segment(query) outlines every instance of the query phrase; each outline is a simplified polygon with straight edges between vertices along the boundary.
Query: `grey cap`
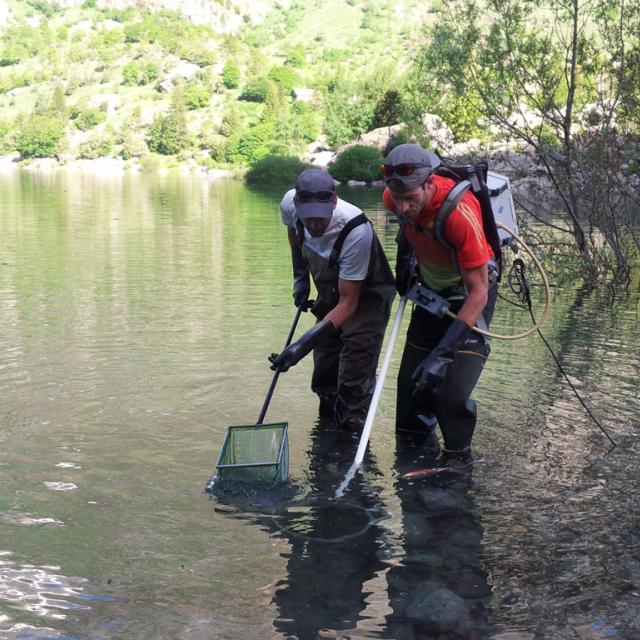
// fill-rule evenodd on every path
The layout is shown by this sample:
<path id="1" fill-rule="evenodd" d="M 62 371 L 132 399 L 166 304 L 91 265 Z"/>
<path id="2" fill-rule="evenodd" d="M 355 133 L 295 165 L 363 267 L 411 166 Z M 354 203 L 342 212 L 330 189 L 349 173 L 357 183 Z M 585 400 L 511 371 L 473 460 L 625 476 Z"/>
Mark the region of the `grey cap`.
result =
<path id="1" fill-rule="evenodd" d="M 323 192 L 332 192 L 335 196 L 336 190 L 336 186 L 333 177 L 326 171 L 319 169 L 307 169 L 299 174 L 295 187 L 296 191 Z M 323 201 L 312 198 L 307 201 L 302 201 L 298 196 L 294 200 L 296 211 L 296 216 L 301 219 L 314 217 L 323 218 L 331 218 L 334 210 L 334 198 L 327 201 Z"/>
<path id="2" fill-rule="evenodd" d="M 435 153 L 426 150 L 416 144 L 407 143 L 396 146 L 392 149 L 383 162 L 388 165 L 415 164 L 417 169 L 410 175 L 405 176 L 394 173 L 389 176 L 384 175 L 384 180 L 387 187 L 394 192 L 402 192 L 409 191 L 424 184 L 434 168 L 440 165 L 441 161 Z"/>

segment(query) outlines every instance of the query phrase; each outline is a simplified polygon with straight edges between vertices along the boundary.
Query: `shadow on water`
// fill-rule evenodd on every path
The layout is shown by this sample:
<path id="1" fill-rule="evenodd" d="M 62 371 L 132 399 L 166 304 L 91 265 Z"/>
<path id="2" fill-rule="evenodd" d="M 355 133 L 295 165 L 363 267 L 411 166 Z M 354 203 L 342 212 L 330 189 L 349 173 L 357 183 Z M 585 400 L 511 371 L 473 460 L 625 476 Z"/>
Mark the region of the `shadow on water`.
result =
<path id="1" fill-rule="evenodd" d="M 323 630 L 349 631 L 356 628 L 367 607 L 367 592 L 364 585 L 384 569 L 383 554 L 384 532 L 379 523 L 387 517 L 377 493 L 362 476 L 352 483 L 345 498 L 338 500 L 333 497 L 353 458 L 358 444 L 357 435 L 337 429 L 333 424 L 319 420 L 311 434 L 312 443 L 308 453 L 309 463 L 305 486 L 296 486 L 245 496 L 217 493 L 218 509 L 230 516 L 249 520 L 274 537 L 288 542 L 286 561 L 287 577 L 275 585 L 272 600 L 278 614 L 273 623 L 276 630 L 288 637 L 304 640 L 316 639 Z M 369 458 L 368 465 L 375 470 L 375 463 Z"/>
<path id="2" fill-rule="evenodd" d="M 387 574 L 389 603 L 393 611 L 387 618 L 389 636 L 397 640 L 423 639 L 476 640 L 489 637 L 494 630 L 489 623 L 487 606 L 491 599 L 492 592 L 481 562 L 481 546 L 483 531 L 476 514 L 476 505 L 472 496 L 474 466 L 470 464 L 455 466 L 453 462 L 449 470 L 419 479 L 404 479 L 403 474 L 429 466 L 429 459 L 424 455 L 425 443 L 422 438 L 399 433 L 396 438 L 395 483 L 394 488 L 401 505 L 401 548 Z"/>
<path id="3" fill-rule="evenodd" d="M 482 529 L 475 514 L 476 506 L 471 495 L 473 466 L 467 465 L 417 480 L 402 479 L 402 474 L 430 464 L 421 439 L 399 435 L 396 445 L 394 500 L 400 501 L 400 515 L 395 523 L 374 485 L 378 472 L 371 457 L 365 460 L 366 474 L 357 474 L 341 500 L 333 497 L 347 470 L 358 446 L 355 436 L 318 422 L 312 433 L 312 443 L 308 453 L 309 465 L 305 484 L 245 495 L 217 493 L 217 512 L 253 523 L 273 537 L 287 542 L 286 577 L 273 586 L 272 601 L 278 613 L 272 625 L 285 637 L 309 640 L 341 633 L 398 640 L 433 639 L 474 640 L 488 637 L 495 629 L 487 622 L 487 604 L 493 596 L 481 563 Z M 400 535 L 391 530 L 400 527 Z"/>

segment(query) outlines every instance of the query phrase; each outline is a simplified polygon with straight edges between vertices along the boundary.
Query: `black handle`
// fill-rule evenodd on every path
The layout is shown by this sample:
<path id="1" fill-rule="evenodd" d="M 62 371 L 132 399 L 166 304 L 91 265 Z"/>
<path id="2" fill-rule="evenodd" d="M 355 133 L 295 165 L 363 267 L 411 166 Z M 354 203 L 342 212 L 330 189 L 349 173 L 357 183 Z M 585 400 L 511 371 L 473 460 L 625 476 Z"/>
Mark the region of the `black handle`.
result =
<path id="1" fill-rule="evenodd" d="M 256 423 L 258 425 L 262 424 L 270 402 L 279 376 L 281 372 L 277 368 L 270 385 L 263 405 Z M 284 348 L 286 348 L 291 342 L 301 314 L 304 311 L 306 311 L 312 307 L 315 302 L 311 300 L 308 300 L 299 306 L 285 343 Z"/>

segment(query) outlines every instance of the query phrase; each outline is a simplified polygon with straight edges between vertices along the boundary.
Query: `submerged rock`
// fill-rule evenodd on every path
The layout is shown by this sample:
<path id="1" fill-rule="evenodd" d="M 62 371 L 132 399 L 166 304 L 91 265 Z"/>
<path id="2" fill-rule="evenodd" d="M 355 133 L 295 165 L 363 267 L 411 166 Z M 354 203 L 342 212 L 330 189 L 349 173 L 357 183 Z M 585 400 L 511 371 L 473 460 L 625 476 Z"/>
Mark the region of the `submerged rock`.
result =
<path id="1" fill-rule="evenodd" d="M 433 583 L 427 583 L 413 593 L 405 612 L 405 617 L 418 621 L 422 624 L 427 625 L 436 631 L 443 632 L 468 627 L 468 611 L 464 600 L 448 589 L 443 587 L 438 587 Z"/>

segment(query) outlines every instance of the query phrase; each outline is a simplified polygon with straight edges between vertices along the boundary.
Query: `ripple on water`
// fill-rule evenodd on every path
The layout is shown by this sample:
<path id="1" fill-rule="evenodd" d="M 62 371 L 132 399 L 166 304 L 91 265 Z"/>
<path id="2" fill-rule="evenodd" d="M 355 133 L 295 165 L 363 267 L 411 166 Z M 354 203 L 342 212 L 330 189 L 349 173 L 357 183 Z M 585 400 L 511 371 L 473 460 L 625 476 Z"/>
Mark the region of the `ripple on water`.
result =
<path id="1" fill-rule="evenodd" d="M 82 609 L 87 610 L 91 608 L 87 605 L 72 601 L 83 597 L 82 589 L 87 580 L 82 578 L 65 576 L 58 573 L 60 567 L 50 566 L 21 565 L 7 558 L 11 552 L 0 552 L 0 601 L 8 604 L 15 609 L 37 615 L 42 618 L 53 620 L 61 620 L 66 618 L 64 611 Z"/>
<path id="2" fill-rule="evenodd" d="M 54 491 L 69 491 L 77 489 L 78 487 L 75 483 L 68 482 L 45 481 L 44 483 L 47 488 Z"/>
<path id="3" fill-rule="evenodd" d="M 45 517 L 36 517 L 23 513 L 16 513 L 0 512 L 0 523 L 23 525 L 64 525 L 62 521 L 53 518 Z"/>

